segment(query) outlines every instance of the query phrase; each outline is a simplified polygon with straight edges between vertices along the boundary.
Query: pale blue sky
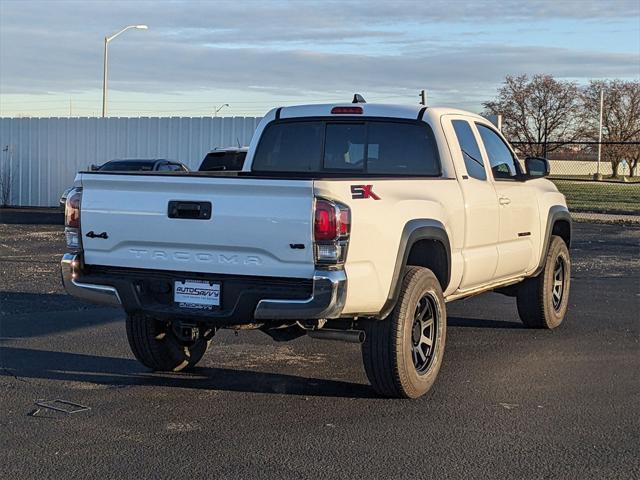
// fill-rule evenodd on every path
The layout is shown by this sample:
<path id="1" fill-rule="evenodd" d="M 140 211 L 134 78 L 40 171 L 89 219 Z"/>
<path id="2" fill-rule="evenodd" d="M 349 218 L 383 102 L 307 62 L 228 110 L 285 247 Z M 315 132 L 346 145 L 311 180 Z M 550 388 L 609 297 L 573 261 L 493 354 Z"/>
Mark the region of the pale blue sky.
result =
<path id="1" fill-rule="evenodd" d="M 427 88 L 430 104 L 481 110 L 481 102 L 492 98 L 505 74 L 546 73 L 583 83 L 590 79 L 611 78 L 640 79 L 640 0 L 580 1 L 575 0 L 537 1 L 502 0 L 469 2 L 465 0 L 376 2 L 334 1 L 315 2 L 297 1 L 62 1 L 0 0 L 0 116 L 69 116 L 91 116 L 101 113 L 102 39 L 130 23 L 147 23 L 149 31 L 128 31 L 110 45 L 110 115 L 115 116 L 211 116 L 216 105 L 229 104 L 219 115 L 261 115 L 275 105 L 349 100 L 353 92 L 362 93 L 368 101 L 416 103 L 418 90 Z"/>

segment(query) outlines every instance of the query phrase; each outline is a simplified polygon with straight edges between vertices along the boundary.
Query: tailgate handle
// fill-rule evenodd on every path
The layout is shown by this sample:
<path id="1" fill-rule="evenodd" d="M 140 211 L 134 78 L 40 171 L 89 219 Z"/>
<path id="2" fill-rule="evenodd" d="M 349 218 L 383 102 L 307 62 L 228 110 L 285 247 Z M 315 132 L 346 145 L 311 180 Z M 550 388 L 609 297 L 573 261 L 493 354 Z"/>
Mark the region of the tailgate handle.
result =
<path id="1" fill-rule="evenodd" d="M 211 218 L 212 205 L 211 202 L 181 201 L 169 201 L 168 206 L 168 218 L 185 219 L 199 219 L 206 220 Z"/>

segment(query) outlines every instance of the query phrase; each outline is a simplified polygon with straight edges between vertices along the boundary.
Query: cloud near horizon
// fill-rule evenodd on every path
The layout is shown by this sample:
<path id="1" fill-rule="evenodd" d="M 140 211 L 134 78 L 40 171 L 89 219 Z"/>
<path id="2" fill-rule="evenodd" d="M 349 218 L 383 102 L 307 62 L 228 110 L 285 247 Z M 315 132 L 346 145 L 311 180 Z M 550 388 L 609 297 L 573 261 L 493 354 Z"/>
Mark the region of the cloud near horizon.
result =
<path id="1" fill-rule="evenodd" d="M 42 2 L 3 0 L 0 5 L 0 95 L 80 94 L 101 89 L 103 36 L 131 23 L 146 23 L 151 28 L 145 32 L 129 32 L 110 46 L 110 87 L 113 91 L 153 94 L 223 89 L 262 92 L 267 103 L 269 96 L 300 96 L 301 92 L 317 92 L 325 95 L 356 91 L 399 94 L 425 87 L 461 104 L 477 104 L 492 94 L 506 74 L 550 73 L 557 77 L 583 81 L 593 78 L 640 78 L 640 2 L 622 0 L 611 2 L 490 1 L 469 3 L 464 1 L 402 2 L 182 2 Z"/>

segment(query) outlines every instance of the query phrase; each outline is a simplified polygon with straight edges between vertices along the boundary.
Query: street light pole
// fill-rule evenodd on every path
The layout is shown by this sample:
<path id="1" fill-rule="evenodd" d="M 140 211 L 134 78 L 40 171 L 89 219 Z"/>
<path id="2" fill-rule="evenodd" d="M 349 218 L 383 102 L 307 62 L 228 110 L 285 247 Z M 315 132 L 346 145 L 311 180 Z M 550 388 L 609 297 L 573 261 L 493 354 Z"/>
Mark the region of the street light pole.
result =
<path id="1" fill-rule="evenodd" d="M 102 116 L 104 119 L 107 115 L 108 79 L 108 45 L 110 41 L 111 41 L 121 34 L 130 29 L 134 29 L 147 30 L 149 26 L 145 25 L 129 25 L 124 28 L 113 35 L 109 37 L 105 36 L 104 41 L 103 70 L 103 91 L 102 112 Z"/>
<path id="2" fill-rule="evenodd" d="M 225 107 L 229 107 L 229 104 L 224 104 L 219 107 L 214 106 L 214 117 L 217 117 L 218 112 L 223 108 Z"/>
<path id="3" fill-rule="evenodd" d="M 108 68 L 108 40 L 106 36 L 104 39 L 103 71 L 103 81 L 102 104 L 102 117 L 105 118 L 107 114 L 107 90 L 108 72 L 107 74 Z"/>

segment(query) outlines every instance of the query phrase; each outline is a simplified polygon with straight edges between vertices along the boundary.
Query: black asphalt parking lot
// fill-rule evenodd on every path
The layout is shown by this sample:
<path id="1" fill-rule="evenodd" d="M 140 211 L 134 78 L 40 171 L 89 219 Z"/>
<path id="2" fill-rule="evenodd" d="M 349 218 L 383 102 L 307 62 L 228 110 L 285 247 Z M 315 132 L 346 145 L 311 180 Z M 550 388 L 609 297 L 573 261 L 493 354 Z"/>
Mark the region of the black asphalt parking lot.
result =
<path id="1" fill-rule="evenodd" d="M 303 338 L 290 343 L 275 343 L 259 332 L 218 333 L 207 355 L 191 374 L 154 374 L 136 362 L 128 348 L 122 311 L 86 305 L 63 294 L 57 266 L 64 247 L 60 225 L 0 224 L 0 477 L 8 479 L 45 478 L 451 478 L 561 478 L 640 478 L 640 227 L 576 223 L 574 232 L 572 289 L 568 317 L 555 332 L 523 329 L 512 298 L 490 293 L 448 305 L 448 337 L 444 363 L 434 390 L 416 401 L 378 399 L 367 383 L 358 346 Z M 62 399 L 91 407 L 88 411 L 66 414 L 35 407 L 36 401 Z"/>

